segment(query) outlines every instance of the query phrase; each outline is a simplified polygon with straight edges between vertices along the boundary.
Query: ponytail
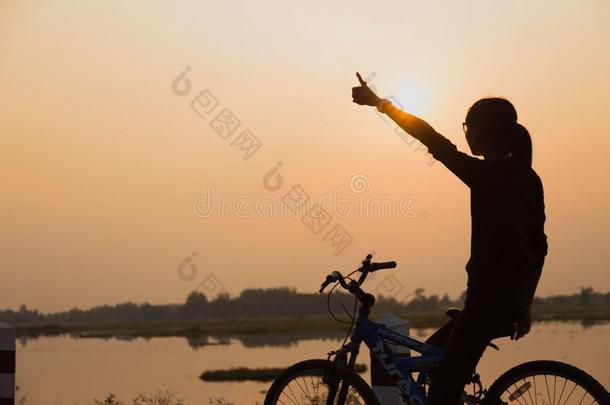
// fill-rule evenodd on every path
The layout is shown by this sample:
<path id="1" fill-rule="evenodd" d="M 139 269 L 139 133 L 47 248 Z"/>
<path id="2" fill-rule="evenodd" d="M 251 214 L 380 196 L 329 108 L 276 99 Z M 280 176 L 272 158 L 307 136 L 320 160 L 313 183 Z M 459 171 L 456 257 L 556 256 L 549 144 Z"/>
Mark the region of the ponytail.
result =
<path id="1" fill-rule="evenodd" d="M 531 137 L 527 129 L 520 124 L 515 122 L 513 125 L 511 140 L 511 160 L 520 166 L 527 167 L 531 167 L 532 163 L 532 144 Z"/>
<path id="2" fill-rule="evenodd" d="M 471 149 L 475 150 L 484 155 L 491 152 L 498 154 L 510 156 L 510 160 L 518 166 L 530 168 L 532 164 L 532 143 L 530 135 L 526 128 L 517 122 L 517 112 L 513 105 L 507 99 L 495 97 L 488 97 L 476 101 L 470 108 L 466 116 L 466 122 L 478 128 L 477 138 L 472 140 Z"/>

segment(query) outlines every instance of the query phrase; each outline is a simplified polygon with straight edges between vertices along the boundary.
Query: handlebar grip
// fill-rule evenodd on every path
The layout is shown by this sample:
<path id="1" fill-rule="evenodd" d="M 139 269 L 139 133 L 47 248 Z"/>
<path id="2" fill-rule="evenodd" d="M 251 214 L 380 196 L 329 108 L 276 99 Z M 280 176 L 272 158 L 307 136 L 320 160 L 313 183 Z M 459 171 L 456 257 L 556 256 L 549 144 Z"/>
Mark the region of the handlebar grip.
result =
<path id="1" fill-rule="evenodd" d="M 378 270 L 394 268 L 398 265 L 395 261 L 388 261 L 390 262 L 386 262 L 372 263 L 370 272 L 373 272 Z"/>
<path id="2" fill-rule="evenodd" d="M 339 281 L 343 285 L 341 286 L 346 286 L 345 282 L 341 273 L 337 271 L 333 271 L 331 274 L 327 275 L 326 279 L 322 284 L 319 290 L 319 293 L 322 293 L 325 288 L 331 283 Z"/>
<path id="3" fill-rule="evenodd" d="M 327 286 L 331 283 L 335 281 L 334 277 L 331 275 L 327 275 L 326 279 L 325 280 L 321 285 L 320 290 L 319 288 L 319 293 L 322 293 Z"/>
<path id="4" fill-rule="evenodd" d="M 322 283 L 320 287 L 319 291 L 320 295 L 328 285 L 330 283 L 326 281 Z"/>

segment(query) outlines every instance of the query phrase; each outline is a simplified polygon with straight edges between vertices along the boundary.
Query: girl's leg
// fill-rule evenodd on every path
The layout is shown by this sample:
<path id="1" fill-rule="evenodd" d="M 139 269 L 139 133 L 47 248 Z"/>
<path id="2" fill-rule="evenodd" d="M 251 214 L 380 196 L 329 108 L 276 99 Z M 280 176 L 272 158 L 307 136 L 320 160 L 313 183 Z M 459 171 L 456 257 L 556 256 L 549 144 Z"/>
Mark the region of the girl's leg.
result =
<path id="1" fill-rule="evenodd" d="M 431 335 L 426 341 L 426 343 L 444 348 L 455 325 L 455 319 L 451 319 Z"/>
<path id="2" fill-rule="evenodd" d="M 429 405 L 457 405 L 466 384 L 474 373 L 476 366 L 491 338 L 484 321 L 480 316 L 476 316 L 465 309 L 455 321 L 455 325 L 445 346 L 445 352 L 439 367 L 435 372 L 429 392 Z"/>

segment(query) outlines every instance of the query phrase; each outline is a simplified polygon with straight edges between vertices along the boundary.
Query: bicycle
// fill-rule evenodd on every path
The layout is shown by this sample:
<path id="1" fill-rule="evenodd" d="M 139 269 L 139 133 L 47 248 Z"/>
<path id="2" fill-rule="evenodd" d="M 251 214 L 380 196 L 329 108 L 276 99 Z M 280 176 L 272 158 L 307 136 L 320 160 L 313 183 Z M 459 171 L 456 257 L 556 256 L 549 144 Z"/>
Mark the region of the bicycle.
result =
<path id="1" fill-rule="evenodd" d="M 379 405 L 379 401 L 371 387 L 354 370 L 361 343 L 366 345 L 376 360 L 394 380 L 405 404 L 427 405 L 426 393 L 431 381 L 431 375 L 437 367 L 443 354 L 443 349 L 429 344 L 372 321 L 368 318 L 375 301 L 374 296 L 362 290 L 361 286 L 369 274 L 379 270 L 395 268 L 396 262 L 372 263 L 370 253 L 362 262 L 362 266 L 344 277 L 340 272 L 334 271 L 326 277 L 319 290 L 321 294 L 329 284 L 335 283 L 328 295 L 328 299 L 337 285 L 351 293 L 360 304 L 357 319 L 355 318 L 356 304 L 347 335 L 339 349 L 329 352 L 327 359 L 306 360 L 290 366 L 272 383 L 264 401 L 265 405 L 333 404 L 342 405 Z M 573 366 L 558 361 L 540 360 L 521 364 L 505 372 L 487 389 L 483 389 L 479 375 L 475 373 L 471 378 L 472 394 L 465 392 L 462 397 L 464 404 L 515 404 L 519 405 L 540 404 L 593 404 L 610 405 L 610 395 L 604 387 L 587 373 Z M 416 352 L 420 356 L 398 357 L 386 343 L 404 346 Z M 459 315 L 459 309 L 454 308 L 447 312 L 452 317 Z M 358 271 L 361 275 L 356 280 L 350 277 Z M 416 379 L 412 373 L 418 373 Z"/>

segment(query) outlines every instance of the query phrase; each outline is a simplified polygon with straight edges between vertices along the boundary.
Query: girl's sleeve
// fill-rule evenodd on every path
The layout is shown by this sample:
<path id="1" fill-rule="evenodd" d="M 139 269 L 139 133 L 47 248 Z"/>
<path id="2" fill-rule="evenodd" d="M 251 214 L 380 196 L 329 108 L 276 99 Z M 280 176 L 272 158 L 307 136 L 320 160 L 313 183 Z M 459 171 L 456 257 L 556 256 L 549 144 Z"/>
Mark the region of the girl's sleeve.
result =
<path id="1" fill-rule="evenodd" d="M 457 147 L 450 141 L 442 135 L 438 133 L 425 121 L 415 116 L 405 112 L 395 107 L 387 100 L 382 100 L 379 107 L 379 111 L 386 114 L 398 125 L 409 134 L 424 144 L 435 159 L 440 161 L 469 187 L 484 180 L 486 176 L 484 168 L 484 162 L 457 150 Z"/>

